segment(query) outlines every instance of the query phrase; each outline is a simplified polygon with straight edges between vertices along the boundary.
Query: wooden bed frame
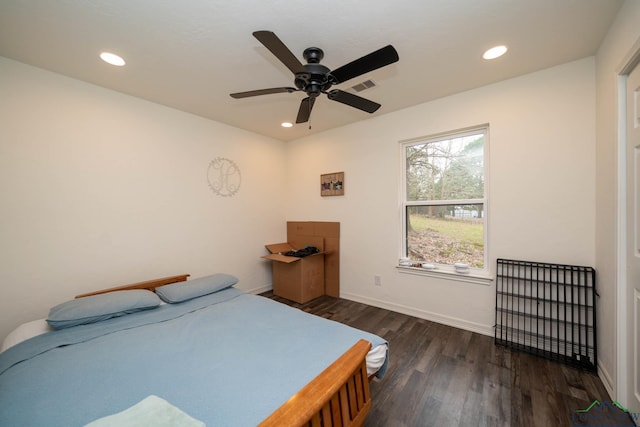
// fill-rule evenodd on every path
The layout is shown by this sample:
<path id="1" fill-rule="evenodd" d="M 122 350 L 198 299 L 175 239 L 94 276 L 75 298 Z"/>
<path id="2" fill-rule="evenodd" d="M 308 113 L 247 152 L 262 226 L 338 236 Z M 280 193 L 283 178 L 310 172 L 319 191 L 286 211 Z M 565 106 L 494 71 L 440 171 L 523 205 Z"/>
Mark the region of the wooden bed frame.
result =
<path id="1" fill-rule="evenodd" d="M 269 416 L 261 422 L 260 427 L 298 427 L 302 426 L 317 427 L 350 427 L 362 426 L 371 406 L 371 400 L 365 358 L 371 347 L 370 343 L 364 340 L 360 340 L 321 373 Z M 79 298 L 122 290 L 145 289 L 153 291 L 158 287 L 168 284 L 186 281 L 190 274 L 183 274 L 126 285 L 83 294 L 75 297 Z"/>
<path id="2" fill-rule="evenodd" d="M 125 290 L 146 289 L 154 292 L 156 288 L 168 284 L 186 281 L 190 274 L 182 274 L 184 275 L 179 275 L 145 281 L 116 287 L 100 290 L 78 295 L 74 298 L 79 298 L 101 294 L 117 291 Z"/>

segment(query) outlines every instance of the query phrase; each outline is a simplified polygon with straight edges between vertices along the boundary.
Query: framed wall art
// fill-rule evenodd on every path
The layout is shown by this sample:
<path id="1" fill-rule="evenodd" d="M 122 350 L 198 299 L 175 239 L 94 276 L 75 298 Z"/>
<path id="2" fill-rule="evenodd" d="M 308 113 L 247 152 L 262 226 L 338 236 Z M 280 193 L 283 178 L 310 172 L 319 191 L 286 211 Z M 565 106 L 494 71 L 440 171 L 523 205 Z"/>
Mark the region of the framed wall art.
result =
<path id="1" fill-rule="evenodd" d="M 320 192 L 321 196 L 339 196 L 344 195 L 344 172 L 334 172 L 336 173 L 323 174 L 320 178 Z"/>

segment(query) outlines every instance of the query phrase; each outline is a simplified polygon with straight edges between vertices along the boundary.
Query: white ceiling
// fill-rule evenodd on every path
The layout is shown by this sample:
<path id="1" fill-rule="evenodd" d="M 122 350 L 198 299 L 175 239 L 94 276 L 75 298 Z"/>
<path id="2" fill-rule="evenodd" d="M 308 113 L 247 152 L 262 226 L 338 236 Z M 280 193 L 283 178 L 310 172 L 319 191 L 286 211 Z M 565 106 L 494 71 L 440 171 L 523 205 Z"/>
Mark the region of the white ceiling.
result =
<path id="1" fill-rule="evenodd" d="M 302 51 L 309 46 L 321 47 L 326 54 L 322 63 L 331 70 L 391 43 L 401 56 L 399 62 L 336 86 L 344 90 L 369 78 L 378 85 L 358 94 L 383 105 L 373 116 L 382 114 L 595 54 L 622 2 L 616 0 L 313 0 L 0 0 L 0 55 L 78 79 L 285 141 L 370 118 L 370 114 L 327 99 L 323 94 L 315 104 L 311 118 L 311 131 L 305 123 L 286 130 L 279 125 L 284 121 L 295 121 L 299 103 L 306 96 L 302 91 L 233 100 L 229 93 L 273 87 L 293 86 L 293 74 L 251 35 L 256 30 L 273 30 L 303 64 Z M 507 44 L 510 50 L 502 58 L 489 62 L 481 58 L 482 51 L 497 44 Z M 119 68 L 105 64 L 97 56 L 104 49 L 124 56 L 127 66 Z"/>

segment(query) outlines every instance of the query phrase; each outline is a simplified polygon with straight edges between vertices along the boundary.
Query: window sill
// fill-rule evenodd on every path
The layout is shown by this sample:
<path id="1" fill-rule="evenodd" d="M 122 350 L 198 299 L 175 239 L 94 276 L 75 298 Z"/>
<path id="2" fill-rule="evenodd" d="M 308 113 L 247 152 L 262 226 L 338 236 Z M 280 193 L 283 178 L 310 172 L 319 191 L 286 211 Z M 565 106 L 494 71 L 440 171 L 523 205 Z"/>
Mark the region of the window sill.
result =
<path id="1" fill-rule="evenodd" d="M 401 273 L 432 277 L 444 279 L 452 280 L 489 286 L 493 283 L 493 278 L 491 274 L 482 270 L 472 270 L 468 273 L 459 273 L 451 269 L 444 267 L 436 269 L 427 269 L 418 267 L 402 266 L 396 266 L 397 270 Z"/>

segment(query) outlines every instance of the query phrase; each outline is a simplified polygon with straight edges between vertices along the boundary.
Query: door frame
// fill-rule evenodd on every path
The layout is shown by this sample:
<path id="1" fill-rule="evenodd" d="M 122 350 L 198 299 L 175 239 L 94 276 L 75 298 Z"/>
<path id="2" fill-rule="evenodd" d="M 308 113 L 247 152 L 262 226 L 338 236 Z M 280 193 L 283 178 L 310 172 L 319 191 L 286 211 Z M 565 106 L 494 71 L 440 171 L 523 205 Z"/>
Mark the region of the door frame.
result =
<path id="1" fill-rule="evenodd" d="M 617 253 L 616 308 L 617 315 L 616 320 L 616 398 L 626 400 L 631 373 L 627 372 L 628 339 L 627 316 L 632 313 L 627 313 L 627 277 L 626 246 L 627 242 L 626 223 L 627 218 L 626 169 L 627 117 L 626 96 L 628 75 L 636 66 L 640 66 L 640 39 L 638 39 L 622 62 L 617 71 L 617 115 L 616 119 L 617 133 L 617 219 Z"/>

